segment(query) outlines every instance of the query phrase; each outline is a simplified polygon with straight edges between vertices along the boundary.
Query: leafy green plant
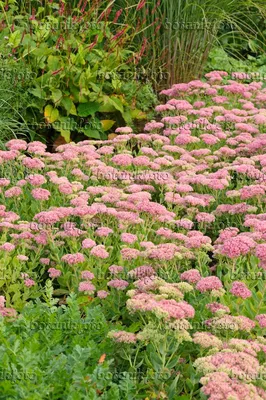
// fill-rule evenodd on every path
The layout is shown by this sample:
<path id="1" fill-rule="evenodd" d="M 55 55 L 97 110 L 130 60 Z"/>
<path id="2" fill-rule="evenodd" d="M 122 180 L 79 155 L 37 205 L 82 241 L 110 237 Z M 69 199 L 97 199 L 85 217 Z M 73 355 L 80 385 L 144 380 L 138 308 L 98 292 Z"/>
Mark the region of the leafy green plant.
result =
<path id="1" fill-rule="evenodd" d="M 260 80 L 264 80 L 266 75 L 266 61 L 265 56 L 255 57 L 249 56 L 246 60 L 233 57 L 228 54 L 223 48 L 219 47 L 214 47 L 211 51 L 209 55 L 207 63 L 206 62 L 205 72 L 209 72 L 215 70 L 222 70 L 227 72 L 230 74 L 235 71 L 248 73 L 256 79 Z"/>
<path id="2" fill-rule="evenodd" d="M 82 312 L 74 295 L 67 298 L 67 306 L 57 307 L 39 301 L 35 304 L 29 303 L 17 320 L 5 323 L 1 318 L 0 325 L 1 346 L 0 351 L 2 359 L 0 370 L 0 398 L 42 400 L 67 398 L 72 399 L 101 398 L 106 399 L 110 398 L 119 399 L 119 385 L 114 383 L 110 371 L 110 367 L 113 362 L 111 358 L 107 361 L 98 362 L 103 353 L 111 351 L 110 342 L 107 349 L 105 338 L 109 328 L 100 307 Z"/>
<path id="3" fill-rule="evenodd" d="M 126 92 L 123 86 L 126 80 L 126 76 L 135 68 L 131 60 L 134 60 L 134 52 L 130 45 L 131 37 L 131 30 L 129 26 L 114 28 L 115 24 L 111 23 L 105 18 L 108 8 L 97 15 L 98 10 L 92 8 L 82 16 L 81 10 L 74 9 L 69 17 L 67 8 L 58 8 L 59 2 L 46 4 L 47 10 L 43 7 L 38 8 L 33 16 L 19 14 L 17 3 L 13 2 L 8 11 L 2 12 L 2 18 L 7 26 L 1 33 L 1 38 L 6 38 L 3 45 L 5 54 L 9 48 L 13 56 L 13 61 L 22 60 L 34 73 L 33 88 L 28 91 L 34 96 L 34 108 L 42 112 L 37 117 L 37 123 L 50 125 L 69 143 L 71 134 L 75 132 L 77 137 L 89 137 L 97 139 L 107 138 L 106 133 L 120 124 L 132 125 L 134 119 L 141 119 L 146 117 L 137 106 L 142 106 L 147 110 L 155 104 L 155 97 L 150 88 L 132 77 L 130 91 Z M 15 14 L 14 24 L 10 32 L 10 26 Z"/>

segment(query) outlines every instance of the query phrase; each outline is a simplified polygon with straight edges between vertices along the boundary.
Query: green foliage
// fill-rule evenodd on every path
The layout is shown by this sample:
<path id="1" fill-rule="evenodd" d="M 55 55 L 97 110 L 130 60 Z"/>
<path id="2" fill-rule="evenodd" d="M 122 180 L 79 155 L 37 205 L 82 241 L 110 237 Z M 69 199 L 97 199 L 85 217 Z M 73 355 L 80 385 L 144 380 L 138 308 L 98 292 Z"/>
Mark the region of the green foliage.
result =
<path id="1" fill-rule="evenodd" d="M 241 15 L 241 20 L 238 22 L 241 26 L 241 30 L 237 30 L 234 21 L 223 24 L 219 32 L 219 43 L 227 53 L 236 58 L 246 59 L 250 56 L 256 57 L 265 52 L 265 37 L 266 33 L 265 16 L 265 4 L 262 2 L 256 2 L 258 7 L 260 7 L 260 13 L 257 9 L 251 2 L 249 12 Z M 238 13 L 235 15 L 239 15 L 239 11 Z"/>
<path id="2" fill-rule="evenodd" d="M 262 48 L 265 41 L 265 35 L 261 26 L 266 10 L 264 1 L 234 0 L 230 1 L 226 0 L 161 0 L 157 2 L 142 2 L 142 7 L 136 12 L 134 0 L 117 0 L 116 4 L 117 8 L 123 7 L 127 12 L 127 19 L 130 23 L 137 20 L 137 24 L 145 20 L 145 27 L 135 37 L 136 42 L 144 43 L 145 38 L 148 44 L 145 52 L 140 60 L 140 64 L 150 71 L 150 75 L 157 89 L 164 88 L 178 82 L 186 82 L 201 77 L 210 52 L 214 45 L 220 44 L 236 52 L 245 46 L 250 47 Z M 163 71 L 163 76 L 160 80 L 160 71 Z"/>
<path id="3" fill-rule="evenodd" d="M 112 360 L 99 364 L 98 360 L 103 353 L 111 350 L 110 343 L 106 346 L 105 338 L 108 327 L 100 308 L 96 308 L 82 315 L 80 311 L 75 297 L 71 295 L 68 299 L 68 306 L 57 308 L 48 306 L 39 302 L 27 305 L 17 320 L 5 323 L 1 318 L 0 325 L 1 346 L 0 350 L 1 358 L 0 377 L 0 399 L 30 399 L 35 400 L 54 399 L 83 399 L 110 398 L 119 399 L 119 386 L 112 382 L 112 376 L 109 371 Z M 118 394 L 114 397 L 109 397 L 114 392 Z"/>
<path id="4" fill-rule="evenodd" d="M 0 142 L 2 143 L 12 138 L 19 136 L 23 136 L 29 139 L 34 139 L 33 132 L 27 122 L 27 114 L 29 110 L 29 106 L 32 101 L 32 97 L 28 90 L 30 86 L 31 75 L 30 70 L 25 67 L 21 62 L 17 64 L 4 62 L 0 62 Z"/>
<path id="5" fill-rule="evenodd" d="M 71 134 L 75 133 L 77 138 L 84 136 L 99 139 L 107 138 L 106 134 L 114 127 L 121 123 L 129 125 L 133 124 L 134 119 L 144 118 L 138 106 L 142 106 L 144 111 L 150 109 L 155 103 L 156 99 L 149 85 L 144 84 L 133 78 L 132 71 L 135 67 L 132 63 L 134 56 L 134 51 L 130 49 L 131 32 L 129 27 L 122 28 L 118 26 L 114 32 L 114 24 L 103 19 L 91 7 L 91 14 L 87 13 L 80 19 L 80 10 L 72 10 L 71 18 L 66 10 L 60 11 L 56 2 L 47 4 L 47 10 L 40 7 L 35 11 L 36 15 L 32 18 L 19 13 L 17 2 L 12 2 L 7 12 L 2 9 L 2 17 L 7 27 L 1 31 L 2 53 L 7 55 L 8 49 L 12 49 L 12 56 L 6 61 L 8 65 L 23 60 L 33 73 L 32 87 L 28 92 L 34 97 L 35 117 L 35 124 L 37 128 L 41 125 L 49 127 L 58 132 L 69 142 Z M 131 90 L 125 94 L 124 85 L 129 74 L 132 78 L 130 82 Z M 9 26 L 12 22 L 12 33 Z"/>
<path id="6" fill-rule="evenodd" d="M 210 53 L 207 63 L 206 62 L 205 72 L 209 72 L 215 70 L 222 70 L 228 72 L 229 74 L 233 72 L 244 72 L 248 73 L 253 74 L 254 78 L 256 80 L 256 73 L 259 81 L 265 79 L 266 73 L 266 59 L 264 54 L 256 58 L 249 55 L 247 60 L 243 60 L 230 56 L 223 48 L 219 47 L 215 47 Z"/>

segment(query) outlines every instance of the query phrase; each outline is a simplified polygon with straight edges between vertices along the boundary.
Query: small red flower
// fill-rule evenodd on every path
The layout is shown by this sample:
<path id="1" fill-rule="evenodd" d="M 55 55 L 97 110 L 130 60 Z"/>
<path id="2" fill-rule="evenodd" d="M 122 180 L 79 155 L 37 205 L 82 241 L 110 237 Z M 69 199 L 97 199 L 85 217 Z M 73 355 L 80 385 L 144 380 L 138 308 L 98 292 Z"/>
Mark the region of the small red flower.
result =
<path id="1" fill-rule="evenodd" d="M 141 0 L 137 7 L 137 11 L 141 9 L 145 6 L 146 2 L 146 0 Z"/>
<path id="2" fill-rule="evenodd" d="M 120 9 L 120 10 L 116 12 L 115 19 L 114 17 L 113 23 L 116 23 L 118 20 L 123 11 L 123 9 Z"/>

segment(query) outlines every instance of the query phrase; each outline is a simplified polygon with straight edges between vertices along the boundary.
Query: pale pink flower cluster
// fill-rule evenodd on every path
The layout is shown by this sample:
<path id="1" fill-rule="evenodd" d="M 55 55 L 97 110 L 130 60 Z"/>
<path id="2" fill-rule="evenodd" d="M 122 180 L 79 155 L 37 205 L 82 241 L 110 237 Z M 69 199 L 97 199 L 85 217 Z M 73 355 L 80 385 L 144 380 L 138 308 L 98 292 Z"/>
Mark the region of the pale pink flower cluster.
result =
<path id="1" fill-rule="evenodd" d="M 129 134 L 133 132 L 133 131 L 131 127 L 127 127 L 127 126 L 125 127 L 121 127 L 116 129 L 115 131 L 116 133 L 120 133 Z"/>
<path id="2" fill-rule="evenodd" d="M 78 289 L 80 292 L 84 292 L 93 293 L 95 290 L 95 286 L 89 281 L 83 281 L 85 282 L 80 282 Z"/>
<path id="3" fill-rule="evenodd" d="M 50 259 L 48 258 L 40 258 L 40 263 L 44 265 L 49 265 L 50 263 Z"/>
<path id="4" fill-rule="evenodd" d="M 266 328 L 266 314 L 260 314 L 256 316 L 256 320 L 257 320 L 261 328 Z"/>
<path id="5" fill-rule="evenodd" d="M 15 186 L 5 191 L 5 197 L 8 198 L 18 197 L 22 195 L 22 189 L 19 187 Z"/>
<path id="6" fill-rule="evenodd" d="M 137 339 L 135 334 L 133 333 L 128 332 L 124 331 L 112 331 L 109 333 L 109 337 L 116 341 L 118 343 L 123 343 L 132 344 L 136 343 Z"/>
<path id="7" fill-rule="evenodd" d="M 105 259 L 109 257 L 109 254 L 107 250 L 106 250 L 104 245 L 96 245 L 98 246 L 94 246 L 91 251 L 90 254 L 96 257 L 101 259 Z"/>
<path id="8" fill-rule="evenodd" d="M 109 294 L 107 291 L 103 290 L 99 290 L 97 293 L 97 297 L 101 299 L 102 299 L 106 298 Z"/>
<path id="9" fill-rule="evenodd" d="M 85 258 L 83 254 L 79 253 L 74 253 L 76 254 L 67 254 L 62 257 L 61 260 L 65 262 L 70 265 L 78 264 L 81 263 L 85 262 Z"/>
<path id="10" fill-rule="evenodd" d="M 266 396 L 266 392 L 262 389 L 258 388 L 252 384 L 243 383 L 240 381 L 231 378 L 227 373 L 223 372 L 214 372 L 206 375 L 203 379 L 202 377 L 201 382 L 203 386 L 202 392 L 207 396 L 209 400 L 227 400 L 231 399 L 244 400 L 253 398 L 259 400 L 265 400 Z"/>
<path id="11" fill-rule="evenodd" d="M 122 272 L 123 272 L 124 268 L 122 266 L 112 265 L 109 267 L 109 271 L 113 274 L 118 274 Z"/>
<path id="12" fill-rule="evenodd" d="M 229 307 L 225 306 L 225 305 L 214 302 L 215 303 L 210 303 L 206 305 L 206 309 L 207 308 L 214 314 L 220 312 L 226 313 L 230 313 L 230 311 Z"/>
<path id="13" fill-rule="evenodd" d="M 121 236 L 121 240 L 126 243 L 131 244 L 135 243 L 137 240 L 138 239 L 136 235 L 128 233 L 122 233 Z"/>
<path id="14" fill-rule="evenodd" d="M 50 193 L 48 190 L 40 188 L 36 188 L 31 191 L 32 195 L 34 198 L 34 199 L 43 201 L 48 200 L 51 194 Z"/>
<path id="15" fill-rule="evenodd" d="M 25 180 L 31 184 L 33 186 L 40 186 L 46 183 L 46 179 L 43 175 L 37 174 L 31 174 L 27 176 Z"/>
<path id="16" fill-rule="evenodd" d="M 134 278 L 138 279 L 143 277 L 147 277 L 156 275 L 156 273 L 153 267 L 147 265 L 143 265 L 135 268 L 132 270 L 128 272 L 128 276 Z"/>
<path id="17" fill-rule="evenodd" d="M 25 279 L 24 282 L 25 286 L 29 288 L 35 285 L 35 281 L 31 279 Z"/>
<path id="18" fill-rule="evenodd" d="M 232 285 L 232 287 L 230 291 L 234 296 L 240 297 L 244 299 L 248 298 L 252 296 L 252 293 L 243 282 L 234 281 Z"/>
<path id="19" fill-rule="evenodd" d="M 15 248 L 15 245 L 11 243 L 5 242 L 7 243 L 5 243 L 1 245 L 0 246 L 0 250 L 8 252 L 12 252 Z"/>
<path id="20" fill-rule="evenodd" d="M 210 276 L 208 277 L 202 278 L 198 281 L 196 285 L 196 289 L 202 292 L 214 290 L 218 290 L 223 288 L 223 285 L 221 281 L 218 277 L 214 276 Z"/>
<path id="21" fill-rule="evenodd" d="M 113 233 L 113 230 L 107 227 L 102 227 L 98 228 L 95 232 L 95 236 L 96 235 L 100 237 L 106 237 L 112 233 Z"/>
<path id="22" fill-rule="evenodd" d="M 59 270 L 54 268 L 50 268 L 48 269 L 49 277 L 52 278 L 57 278 L 61 276 L 62 272 Z"/>
<path id="23" fill-rule="evenodd" d="M 122 290 L 126 289 L 126 287 L 130 284 L 126 281 L 121 279 L 115 279 L 110 281 L 106 284 L 110 287 L 114 288 L 118 290 Z"/>
<path id="24" fill-rule="evenodd" d="M 196 269 L 192 269 L 184 272 L 180 275 L 180 279 L 186 281 L 190 283 L 196 283 L 202 279 L 200 272 Z"/>
<path id="25" fill-rule="evenodd" d="M 30 258 L 24 255 L 17 255 L 17 259 L 21 261 L 28 261 L 29 259 Z"/>
<path id="26" fill-rule="evenodd" d="M 1 295 L 0 298 L 0 315 L 2 315 L 4 317 L 15 317 L 16 315 L 16 310 L 12 308 L 6 308 L 5 305 L 6 301 L 5 297 Z"/>
<path id="27" fill-rule="evenodd" d="M 239 236 L 241 235 L 225 240 L 225 241 L 222 246 L 220 252 L 224 255 L 232 259 L 235 258 L 239 257 L 241 255 L 245 255 L 249 253 L 256 245 L 256 244 L 253 239 L 247 236 Z"/>
<path id="28" fill-rule="evenodd" d="M 81 272 L 81 275 L 82 279 L 91 280 L 95 278 L 94 274 L 91 272 L 87 270 L 85 270 Z"/>
<path id="29" fill-rule="evenodd" d="M 84 239 L 82 242 L 82 248 L 85 249 L 89 249 L 94 247 L 95 245 L 96 247 L 96 242 L 94 240 L 87 238 L 89 239 Z"/>

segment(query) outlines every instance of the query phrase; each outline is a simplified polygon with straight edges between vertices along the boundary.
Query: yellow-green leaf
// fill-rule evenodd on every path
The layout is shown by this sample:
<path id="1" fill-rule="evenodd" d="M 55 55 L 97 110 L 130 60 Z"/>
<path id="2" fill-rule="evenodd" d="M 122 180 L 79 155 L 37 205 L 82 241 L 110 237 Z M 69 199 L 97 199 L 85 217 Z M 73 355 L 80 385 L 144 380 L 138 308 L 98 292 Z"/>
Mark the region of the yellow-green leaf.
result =
<path id="1" fill-rule="evenodd" d="M 48 105 L 45 107 L 44 114 L 44 115 L 48 123 L 52 123 L 58 119 L 59 117 L 59 111 L 56 109 L 51 106 L 53 105 Z"/>
<path id="2" fill-rule="evenodd" d="M 74 103 L 72 103 L 71 110 L 70 108 L 69 114 L 73 115 L 77 115 L 77 112 L 76 107 Z"/>
<path id="3" fill-rule="evenodd" d="M 99 109 L 99 112 L 107 113 L 111 112 L 115 112 L 116 110 L 116 109 L 113 105 L 109 104 L 102 104 Z"/>
<path id="4" fill-rule="evenodd" d="M 67 143 L 71 142 L 70 141 L 70 132 L 69 130 L 65 130 L 61 129 L 60 132 L 61 136 L 64 138 Z"/>
<path id="5" fill-rule="evenodd" d="M 135 110 L 131 110 L 130 113 L 132 118 L 135 119 L 146 119 L 147 117 L 147 115 L 145 113 L 138 109 L 133 109 Z"/>
<path id="6" fill-rule="evenodd" d="M 20 31 L 16 31 L 12 33 L 11 34 L 9 39 L 9 43 L 13 46 L 11 47 L 16 48 L 20 43 L 22 36 L 21 32 Z"/>
<path id="7" fill-rule="evenodd" d="M 113 120 L 101 120 L 101 124 L 102 124 L 103 131 L 108 131 L 106 130 L 112 129 L 110 128 L 114 125 L 115 121 Z"/>

